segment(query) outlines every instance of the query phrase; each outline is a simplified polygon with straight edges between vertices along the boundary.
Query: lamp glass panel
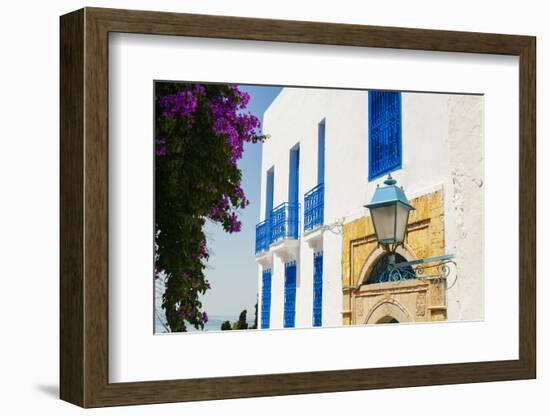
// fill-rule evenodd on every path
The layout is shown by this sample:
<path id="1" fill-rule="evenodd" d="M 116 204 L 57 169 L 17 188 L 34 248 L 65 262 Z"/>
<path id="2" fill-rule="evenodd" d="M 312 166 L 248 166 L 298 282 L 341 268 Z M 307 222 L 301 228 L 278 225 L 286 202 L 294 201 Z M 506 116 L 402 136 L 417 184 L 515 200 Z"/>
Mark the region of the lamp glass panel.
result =
<path id="1" fill-rule="evenodd" d="M 395 238 L 397 243 L 402 243 L 404 240 L 408 219 L 410 208 L 402 204 L 398 203 L 396 207 L 396 234 Z"/>
<path id="2" fill-rule="evenodd" d="M 396 214 L 395 204 L 386 206 L 371 208 L 371 214 L 372 218 L 375 228 L 377 236 L 379 242 L 386 243 L 393 243 L 395 238 L 394 234 L 395 226 L 395 212 Z"/>

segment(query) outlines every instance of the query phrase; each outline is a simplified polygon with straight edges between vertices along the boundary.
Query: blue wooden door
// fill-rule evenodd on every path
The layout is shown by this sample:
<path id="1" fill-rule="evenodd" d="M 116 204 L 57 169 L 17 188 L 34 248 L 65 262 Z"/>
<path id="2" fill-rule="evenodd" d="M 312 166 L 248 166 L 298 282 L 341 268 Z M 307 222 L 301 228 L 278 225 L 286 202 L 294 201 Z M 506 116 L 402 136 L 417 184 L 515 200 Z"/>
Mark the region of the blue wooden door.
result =
<path id="1" fill-rule="evenodd" d="M 262 294 L 261 317 L 261 328 L 266 329 L 270 327 L 270 320 L 271 298 L 271 269 L 265 269 L 262 273 Z"/>
<path id="2" fill-rule="evenodd" d="M 284 313 L 283 326 L 286 328 L 291 328 L 295 326 L 295 317 L 296 295 L 296 262 L 292 261 L 285 264 L 285 274 L 284 297 Z"/>
<path id="3" fill-rule="evenodd" d="M 313 292 L 313 326 L 322 326 L 322 301 L 323 279 L 323 252 L 315 252 L 314 255 L 314 269 Z"/>

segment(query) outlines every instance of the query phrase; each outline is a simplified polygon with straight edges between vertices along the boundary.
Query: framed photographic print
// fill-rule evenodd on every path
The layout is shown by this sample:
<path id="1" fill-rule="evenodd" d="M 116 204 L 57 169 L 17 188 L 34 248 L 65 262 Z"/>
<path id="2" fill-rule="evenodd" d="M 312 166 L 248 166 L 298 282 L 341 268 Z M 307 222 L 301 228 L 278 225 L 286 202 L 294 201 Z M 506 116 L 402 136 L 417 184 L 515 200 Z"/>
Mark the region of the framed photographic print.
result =
<path id="1" fill-rule="evenodd" d="M 61 398 L 84 407 L 91 407 L 524 379 L 536 377 L 536 336 L 535 37 L 90 8 L 61 16 Z"/>

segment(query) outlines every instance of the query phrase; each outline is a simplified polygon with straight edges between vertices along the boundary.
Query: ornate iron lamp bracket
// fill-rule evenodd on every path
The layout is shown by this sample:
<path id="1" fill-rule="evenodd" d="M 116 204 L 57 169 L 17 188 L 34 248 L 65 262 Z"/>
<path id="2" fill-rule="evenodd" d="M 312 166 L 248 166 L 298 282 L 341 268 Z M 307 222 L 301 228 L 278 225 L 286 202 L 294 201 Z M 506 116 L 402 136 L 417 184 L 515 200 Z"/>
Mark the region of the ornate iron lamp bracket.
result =
<path id="1" fill-rule="evenodd" d="M 442 279 L 447 278 L 450 274 L 452 264 L 456 269 L 456 263 L 453 261 L 454 255 L 450 254 L 448 255 L 436 256 L 422 259 L 396 263 L 388 265 L 387 273 L 388 275 L 388 281 L 396 281 L 412 279 L 418 279 L 423 280 L 427 278 L 426 273 L 427 270 L 436 270 L 435 274 L 428 276 L 433 279 Z M 450 289 L 456 281 L 456 280 L 446 290 Z"/>

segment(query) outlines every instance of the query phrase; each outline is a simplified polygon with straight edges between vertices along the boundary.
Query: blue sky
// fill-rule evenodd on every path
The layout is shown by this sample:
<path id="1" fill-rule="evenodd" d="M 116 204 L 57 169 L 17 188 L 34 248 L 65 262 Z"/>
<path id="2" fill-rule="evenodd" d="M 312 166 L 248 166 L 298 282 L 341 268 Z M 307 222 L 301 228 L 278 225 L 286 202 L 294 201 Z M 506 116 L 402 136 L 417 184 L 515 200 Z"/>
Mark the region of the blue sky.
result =
<path id="1" fill-rule="evenodd" d="M 219 224 L 208 223 L 205 228 L 208 240 L 208 247 L 211 254 L 206 275 L 213 288 L 202 297 L 204 310 L 211 316 L 221 316 L 236 320 L 243 309 L 248 309 L 248 320 L 253 320 L 257 293 L 257 264 L 255 260 L 255 224 L 259 222 L 260 208 L 261 164 L 261 144 L 252 144 L 246 143 L 243 157 L 238 164 L 243 174 L 242 187 L 251 204 L 239 212 L 242 223 L 242 229 L 240 233 L 231 234 L 225 233 Z M 247 110 L 254 114 L 263 122 L 263 113 L 282 89 L 281 87 L 259 86 L 250 86 L 242 85 L 238 87 L 249 93 L 251 97 Z"/>

